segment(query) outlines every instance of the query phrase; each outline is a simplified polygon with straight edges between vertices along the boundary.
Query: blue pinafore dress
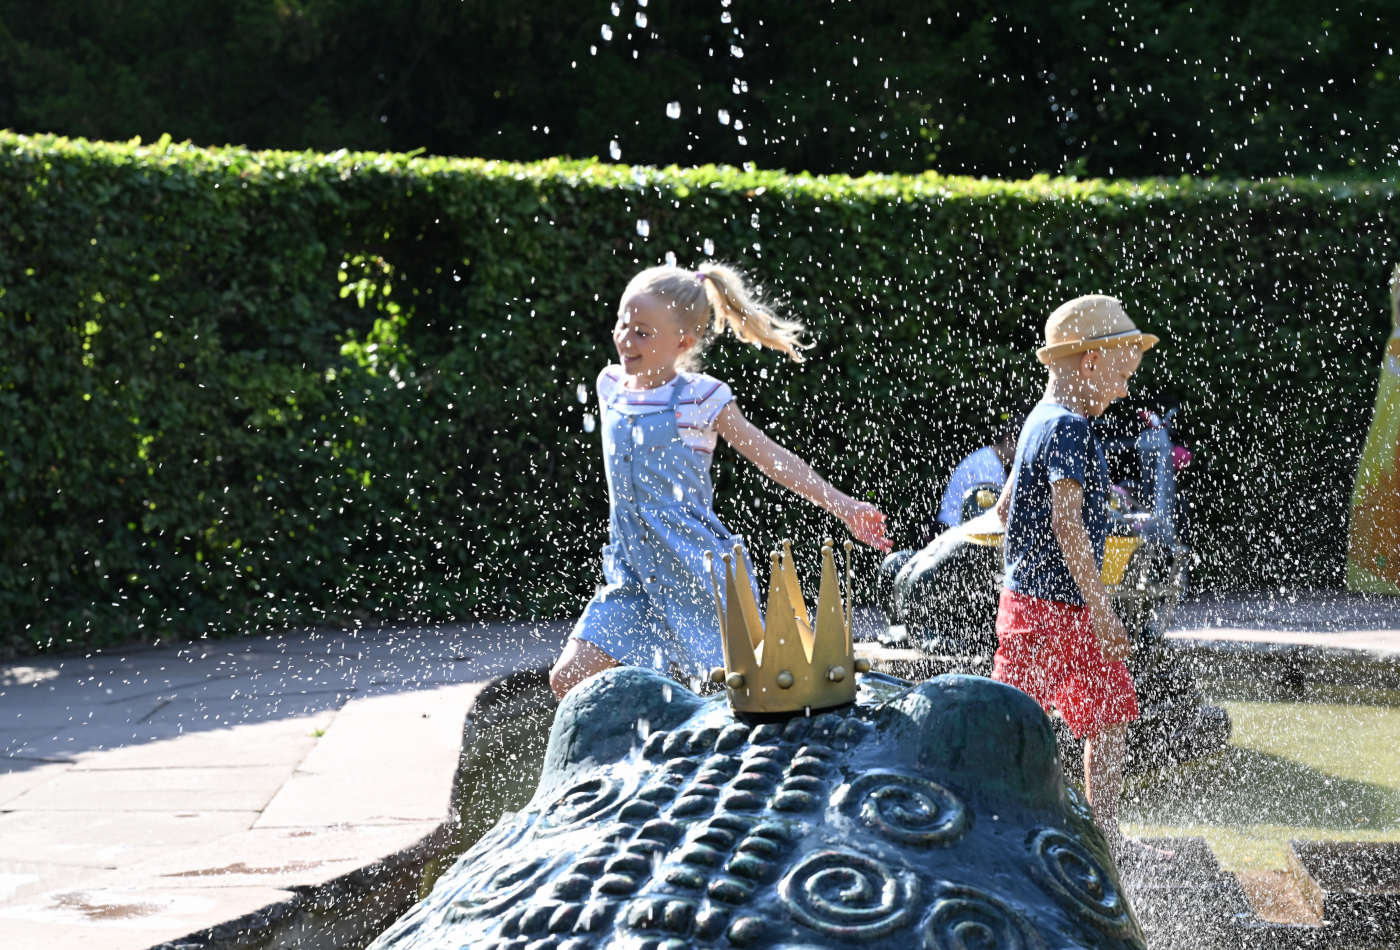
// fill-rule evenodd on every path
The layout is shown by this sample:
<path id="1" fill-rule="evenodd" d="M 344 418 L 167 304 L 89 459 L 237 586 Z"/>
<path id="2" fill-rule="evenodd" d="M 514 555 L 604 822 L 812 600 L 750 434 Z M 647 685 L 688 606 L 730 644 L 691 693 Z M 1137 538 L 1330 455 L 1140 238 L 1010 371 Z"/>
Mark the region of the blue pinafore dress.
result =
<path id="1" fill-rule="evenodd" d="M 646 666 L 667 673 L 701 677 L 724 662 L 716 606 L 704 555 L 712 553 L 721 584 L 724 576 L 721 555 L 744 543 L 741 536 L 730 533 L 714 514 L 710 454 L 693 450 L 682 441 L 677 422 L 679 400 L 687 379 L 682 374 L 673 382 L 668 405 L 649 411 L 619 407 L 621 389 L 601 407 L 604 457 L 610 500 L 610 542 L 601 549 L 605 584 L 586 607 L 571 636 L 593 643 L 623 665 Z"/>

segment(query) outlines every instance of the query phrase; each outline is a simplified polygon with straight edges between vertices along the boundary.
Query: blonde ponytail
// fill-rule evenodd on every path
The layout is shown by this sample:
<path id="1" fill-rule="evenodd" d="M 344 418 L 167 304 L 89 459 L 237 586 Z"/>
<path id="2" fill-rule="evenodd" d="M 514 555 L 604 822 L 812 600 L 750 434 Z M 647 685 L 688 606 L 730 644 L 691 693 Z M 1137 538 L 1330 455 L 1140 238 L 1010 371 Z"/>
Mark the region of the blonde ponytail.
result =
<path id="1" fill-rule="evenodd" d="M 704 350 L 714 336 L 722 335 L 727 327 L 739 339 L 752 344 L 782 351 L 797 362 L 803 362 L 800 350 L 809 347 L 800 340 L 804 325 L 799 321 L 778 316 L 773 306 L 747 285 L 739 272 L 724 264 L 708 261 L 694 272 L 671 266 L 659 266 L 643 270 L 632 279 L 625 290 L 619 308 L 619 317 L 623 317 L 630 299 L 646 294 L 663 300 L 696 340 L 696 346 L 679 361 L 681 369 L 697 371 Z"/>
<path id="2" fill-rule="evenodd" d="M 782 351 L 797 363 L 803 361 L 800 349 L 808 348 L 800 340 L 804 326 L 800 321 L 778 316 L 774 308 L 749 287 L 737 271 L 723 264 L 707 261 L 697 271 L 697 275 L 703 275 L 706 293 L 713 312 L 713 330 L 719 336 L 728 328 L 739 339 L 752 344 Z"/>

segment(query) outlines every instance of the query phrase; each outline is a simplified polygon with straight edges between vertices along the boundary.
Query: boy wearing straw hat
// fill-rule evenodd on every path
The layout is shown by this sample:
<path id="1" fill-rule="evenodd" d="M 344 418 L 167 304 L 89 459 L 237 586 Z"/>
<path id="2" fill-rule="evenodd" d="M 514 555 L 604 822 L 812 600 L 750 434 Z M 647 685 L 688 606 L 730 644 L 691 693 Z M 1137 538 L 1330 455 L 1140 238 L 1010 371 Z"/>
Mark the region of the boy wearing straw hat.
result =
<path id="1" fill-rule="evenodd" d="M 1140 332 L 1116 298 L 1091 294 L 1066 302 L 1049 317 L 1038 357 L 1050 372 L 1044 397 L 1027 417 L 997 510 L 1005 526 L 1005 585 L 1000 596 L 993 678 L 1023 690 L 1045 707 L 1054 705 L 1077 738 L 1085 740 L 1085 788 L 1096 820 L 1118 858 L 1165 854 L 1123 838 L 1116 820 L 1128 723 L 1139 717 L 1134 684 L 1124 662 L 1131 648 L 1100 576 L 1108 528 L 1107 499 L 1110 483 L 1104 452 L 1088 423 L 1128 393 L 1127 382 L 1158 337 Z"/>

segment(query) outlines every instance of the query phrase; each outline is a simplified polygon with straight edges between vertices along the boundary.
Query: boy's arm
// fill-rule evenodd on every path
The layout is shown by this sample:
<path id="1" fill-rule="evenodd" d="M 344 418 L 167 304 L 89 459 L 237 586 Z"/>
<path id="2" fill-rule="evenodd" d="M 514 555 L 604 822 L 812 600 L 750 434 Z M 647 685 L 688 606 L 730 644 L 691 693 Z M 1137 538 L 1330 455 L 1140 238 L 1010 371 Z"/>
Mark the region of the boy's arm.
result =
<path id="1" fill-rule="evenodd" d="M 1082 516 L 1083 486 L 1073 479 L 1066 478 L 1052 482 L 1052 529 L 1065 561 L 1090 611 L 1094 629 L 1106 659 L 1126 660 L 1131 652 L 1126 632 L 1114 611 L 1094 557 Z"/>
<path id="2" fill-rule="evenodd" d="M 1004 529 L 1008 523 L 1015 477 L 1015 469 L 1008 477 L 1004 485 L 1003 490 L 994 508 Z"/>

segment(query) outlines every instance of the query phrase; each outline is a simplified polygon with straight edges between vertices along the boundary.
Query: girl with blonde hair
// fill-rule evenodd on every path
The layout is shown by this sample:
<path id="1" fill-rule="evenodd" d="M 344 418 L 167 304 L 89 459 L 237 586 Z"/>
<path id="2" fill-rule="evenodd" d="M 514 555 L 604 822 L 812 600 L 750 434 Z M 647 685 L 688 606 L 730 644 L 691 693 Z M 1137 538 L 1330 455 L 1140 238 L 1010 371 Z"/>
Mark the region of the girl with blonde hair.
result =
<path id="1" fill-rule="evenodd" d="M 841 519 L 857 539 L 883 552 L 892 546 L 885 536 L 885 516 L 873 505 L 852 498 L 829 485 L 807 463 L 772 440 L 743 416 L 727 383 L 697 371 L 704 346 L 727 330 L 744 342 L 780 351 L 800 363 L 802 323 L 779 316 L 731 267 L 709 261 L 694 272 L 671 266 L 648 268 L 632 279 L 622 297 L 613 334 L 619 362 L 604 369 L 597 380 L 610 508 L 610 541 L 602 550 L 605 585 L 587 606 L 549 677 L 559 698 L 588 676 L 619 664 L 651 666 L 681 678 L 704 678 L 710 668 L 723 665 L 717 616 L 705 560 L 730 552 L 744 540 L 728 531 L 714 513 L 710 466 L 717 439 L 722 436 L 766 476 Z"/>

